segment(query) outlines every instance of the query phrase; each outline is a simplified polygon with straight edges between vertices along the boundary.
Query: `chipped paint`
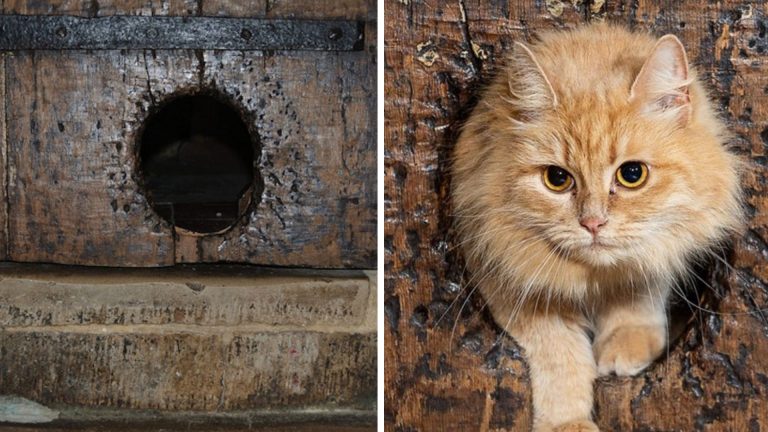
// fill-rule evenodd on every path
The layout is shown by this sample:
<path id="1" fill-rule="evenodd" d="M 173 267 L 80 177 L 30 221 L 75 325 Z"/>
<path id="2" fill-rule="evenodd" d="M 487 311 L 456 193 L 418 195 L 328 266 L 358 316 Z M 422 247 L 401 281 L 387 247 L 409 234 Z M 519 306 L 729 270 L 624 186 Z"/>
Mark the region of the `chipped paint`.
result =
<path id="1" fill-rule="evenodd" d="M 741 19 L 748 19 L 752 18 L 753 14 L 753 8 L 751 4 L 750 4 L 746 6 L 746 10 L 742 10 L 742 14 Z"/>
<path id="2" fill-rule="evenodd" d="M 435 46 L 433 41 L 430 40 L 426 42 L 421 43 L 416 46 L 417 54 L 416 59 L 423 64 L 428 67 L 432 66 L 440 57 Z"/>
<path id="3" fill-rule="evenodd" d="M 546 0 L 546 7 L 550 14 L 555 17 L 559 17 L 563 14 L 565 6 L 563 2 L 559 0 Z"/>
<path id="4" fill-rule="evenodd" d="M 590 11 L 595 14 L 600 13 L 602 9 L 605 4 L 605 0 L 593 0 L 590 4 Z"/>
<path id="5" fill-rule="evenodd" d="M 721 60 L 722 52 L 727 49 L 730 44 L 730 27 L 728 23 L 724 23 L 721 34 L 718 38 L 715 43 L 714 50 L 715 58 L 718 62 Z"/>
<path id="6" fill-rule="evenodd" d="M 482 60 L 486 60 L 489 56 L 488 52 L 478 44 L 474 42 L 471 42 L 472 49 L 476 57 L 477 57 Z"/>

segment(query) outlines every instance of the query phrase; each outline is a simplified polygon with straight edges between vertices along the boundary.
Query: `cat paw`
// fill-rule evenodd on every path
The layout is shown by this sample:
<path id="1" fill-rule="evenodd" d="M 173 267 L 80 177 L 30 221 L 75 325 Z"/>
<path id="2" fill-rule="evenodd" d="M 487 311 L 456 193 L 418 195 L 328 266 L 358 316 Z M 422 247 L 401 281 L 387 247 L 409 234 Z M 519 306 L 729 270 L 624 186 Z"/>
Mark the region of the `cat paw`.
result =
<path id="1" fill-rule="evenodd" d="M 591 421 L 587 420 L 579 420 L 557 426 L 552 429 L 552 432 L 599 432 L 599 429 L 596 424 Z"/>
<path id="2" fill-rule="evenodd" d="M 634 376 L 643 370 L 661 354 L 666 342 L 665 329 L 654 326 L 627 326 L 618 328 L 606 336 L 598 338 L 595 344 L 594 350 L 599 375 L 604 376 L 613 373 L 619 376 Z"/>

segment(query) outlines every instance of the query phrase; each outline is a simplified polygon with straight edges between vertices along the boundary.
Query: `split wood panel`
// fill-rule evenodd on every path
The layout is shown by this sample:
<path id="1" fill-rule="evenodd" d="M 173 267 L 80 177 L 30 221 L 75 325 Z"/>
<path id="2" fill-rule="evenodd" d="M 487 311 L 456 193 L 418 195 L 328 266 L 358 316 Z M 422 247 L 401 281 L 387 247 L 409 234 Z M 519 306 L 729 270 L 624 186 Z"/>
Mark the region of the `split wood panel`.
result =
<path id="1" fill-rule="evenodd" d="M 602 378 L 596 385 L 595 419 L 604 431 L 756 431 L 768 429 L 768 321 L 757 309 L 768 307 L 768 204 L 766 183 L 766 148 L 768 144 L 768 6 L 763 2 L 731 1 L 525 1 L 385 1 L 385 266 L 385 415 L 387 431 L 525 431 L 531 428 L 530 390 L 524 356 L 511 339 L 502 336 L 467 279 L 451 228 L 449 158 L 460 127 L 476 98 L 515 41 L 530 41 L 542 30 L 568 28 L 603 19 L 659 34 L 674 33 L 681 38 L 735 134 L 732 145 L 751 163 L 743 180 L 750 214 L 749 231 L 736 241 L 729 261 L 737 270 L 711 282 L 723 296 L 704 305 L 718 312 L 698 314 L 680 339 L 671 345 L 669 355 L 636 378 Z"/>
<path id="2" fill-rule="evenodd" d="M 4 183 L 0 218 L 2 257 L 13 261 L 116 266 L 150 266 L 223 261 L 255 264 L 339 268 L 374 268 L 376 260 L 376 112 L 375 35 L 367 33 L 360 51 L 335 51 L 130 50 L 14 51 L 4 53 L 4 152 L 0 178 Z M 202 89 L 222 94 L 242 110 L 250 128 L 258 133 L 261 153 L 255 156 L 264 191 L 254 196 L 255 206 L 229 230 L 221 234 L 195 235 L 174 229 L 151 209 L 142 186 L 137 147 L 143 120 L 169 97 Z M 370 1 L 352 0 L 336 4 L 271 1 L 131 1 L 127 2 L 58 0 L 49 2 L 6 0 L 1 10 L 6 14 L 71 15 L 91 18 L 113 15 L 180 16 L 231 16 L 255 18 L 358 20 L 369 30 L 375 28 L 375 5 Z"/>

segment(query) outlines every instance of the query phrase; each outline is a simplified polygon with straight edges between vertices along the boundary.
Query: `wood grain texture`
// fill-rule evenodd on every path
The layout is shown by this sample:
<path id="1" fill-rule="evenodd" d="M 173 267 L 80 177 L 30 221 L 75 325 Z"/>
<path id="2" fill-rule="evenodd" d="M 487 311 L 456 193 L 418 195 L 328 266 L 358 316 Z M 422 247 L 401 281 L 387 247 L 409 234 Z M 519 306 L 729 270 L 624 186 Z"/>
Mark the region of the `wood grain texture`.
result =
<path id="1" fill-rule="evenodd" d="M 159 266 L 183 263 L 228 261 L 254 264 L 340 268 L 374 268 L 376 260 L 376 90 L 375 37 L 366 37 L 364 50 L 352 52 L 258 52 L 186 50 L 102 51 L 20 51 L 7 58 L 7 76 L 17 85 L 7 86 L 9 193 L 9 259 L 26 262 L 124 266 Z M 249 127 L 257 134 L 260 148 L 255 184 L 264 184 L 263 192 L 256 187 L 252 206 L 233 228 L 222 234 L 200 236 L 174 230 L 151 209 L 141 188 L 142 178 L 137 166 L 138 136 L 145 118 L 172 95 L 201 90 L 221 94 L 239 107 Z M 184 15 L 188 2 L 143 2 L 104 9 L 113 3 L 96 1 L 98 12 L 84 10 L 89 2 L 63 1 L 46 2 L 6 1 L 3 10 L 10 13 L 76 14 L 90 16 L 129 13 L 160 15 Z M 372 2 L 359 0 L 331 7 L 326 4 L 298 6 L 280 2 L 266 3 L 254 15 L 297 17 L 365 19 L 367 29 L 375 27 Z M 244 13 L 239 2 L 210 1 L 206 14 Z"/>
<path id="2" fill-rule="evenodd" d="M 149 61 L 143 52 L 122 53 L 113 51 L 94 52 L 87 56 L 52 51 L 16 52 L 7 65 L 7 76 L 16 84 L 7 88 L 7 107 L 10 112 L 8 128 L 9 152 L 9 259 L 16 261 L 39 261 L 74 264 L 140 266 L 145 265 L 171 265 L 174 260 L 173 236 L 169 226 L 153 212 L 139 188 L 133 137 L 154 98 L 153 90 L 147 91 Z M 196 59 L 191 52 L 158 52 L 154 67 L 160 63 L 177 79 L 173 84 L 190 86 L 196 74 Z M 159 89 L 172 85 L 170 76 L 165 82 L 153 84 Z"/>
<path id="3" fill-rule="evenodd" d="M 736 241 L 729 263 L 737 269 L 725 278 L 713 269 L 710 282 L 723 294 L 719 301 L 713 295 L 705 305 L 718 313 L 698 313 L 681 338 L 671 345 L 669 355 L 636 378 L 600 380 L 596 385 L 595 417 L 603 431 L 756 431 L 768 429 L 768 321 L 754 309 L 768 306 L 768 266 L 765 259 L 768 216 L 765 155 L 768 138 L 766 5 L 739 1 L 716 2 L 631 1 L 427 1 L 385 1 L 385 319 L 385 415 L 387 431 L 525 431 L 531 428 L 530 392 L 524 357 L 511 339 L 501 336 L 478 295 L 470 295 L 473 285 L 466 274 L 451 231 L 449 157 L 460 126 L 475 102 L 478 91 L 493 73 L 514 41 L 531 41 L 537 32 L 604 19 L 660 34 L 676 33 L 689 50 L 690 59 L 700 70 L 735 135 L 732 144 L 749 162 L 744 181 L 750 216 L 748 233 Z"/>
<path id="4" fill-rule="evenodd" d="M 314 0 L 205 0 L 202 4 L 203 15 L 220 16 L 287 18 L 309 19 L 313 18 L 334 19 L 349 19 L 376 20 L 376 0 L 348 0 L 326 1 L 319 2 Z"/>
<path id="5" fill-rule="evenodd" d="M 264 183 L 264 191 L 257 206 L 244 223 L 221 235 L 196 236 L 178 233 L 177 262 L 231 261 L 281 265 L 302 265 L 318 267 L 373 267 L 375 262 L 375 170 L 375 114 L 374 103 L 373 65 L 360 59 L 360 53 L 283 53 L 274 56 L 236 52 L 206 52 L 203 57 L 206 65 L 205 85 L 214 86 L 243 105 L 248 112 L 256 113 L 254 121 L 261 140 L 259 167 Z M 238 78 L 231 79 L 234 70 Z"/>
<path id="6" fill-rule="evenodd" d="M 7 136 L 7 125 L 6 94 L 5 54 L 0 54 L 0 260 L 7 260 L 8 246 L 8 206 L 6 192 L 7 194 L 7 153 L 8 149 Z"/>
<path id="7" fill-rule="evenodd" d="M 182 16 L 187 15 L 192 16 L 200 14 L 200 0 L 53 0 L 41 1 L 19 0 L 4 0 L 4 11 L 8 14 L 35 15 L 70 15 L 88 17 L 116 15 L 139 15 L 148 16 L 163 15 Z"/>

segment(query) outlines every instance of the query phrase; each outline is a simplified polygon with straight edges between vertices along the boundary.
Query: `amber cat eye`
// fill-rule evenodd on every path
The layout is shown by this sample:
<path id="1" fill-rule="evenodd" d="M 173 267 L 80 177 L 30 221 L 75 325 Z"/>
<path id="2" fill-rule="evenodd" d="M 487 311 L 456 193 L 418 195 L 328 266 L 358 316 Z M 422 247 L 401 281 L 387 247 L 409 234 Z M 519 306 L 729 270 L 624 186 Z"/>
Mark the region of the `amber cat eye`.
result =
<path id="1" fill-rule="evenodd" d="M 645 183 L 648 175 L 648 167 L 643 163 L 635 161 L 623 163 L 616 172 L 617 181 L 623 186 L 627 188 L 636 188 Z"/>
<path id="2" fill-rule="evenodd" d="M 546 167 L 543 173 L 543 180 L 546 187 L 551 190 L 557 192 L 564 192 L 571 188 L 574 182 L 570 173 L 560 167 L 551 165 Z"/>

